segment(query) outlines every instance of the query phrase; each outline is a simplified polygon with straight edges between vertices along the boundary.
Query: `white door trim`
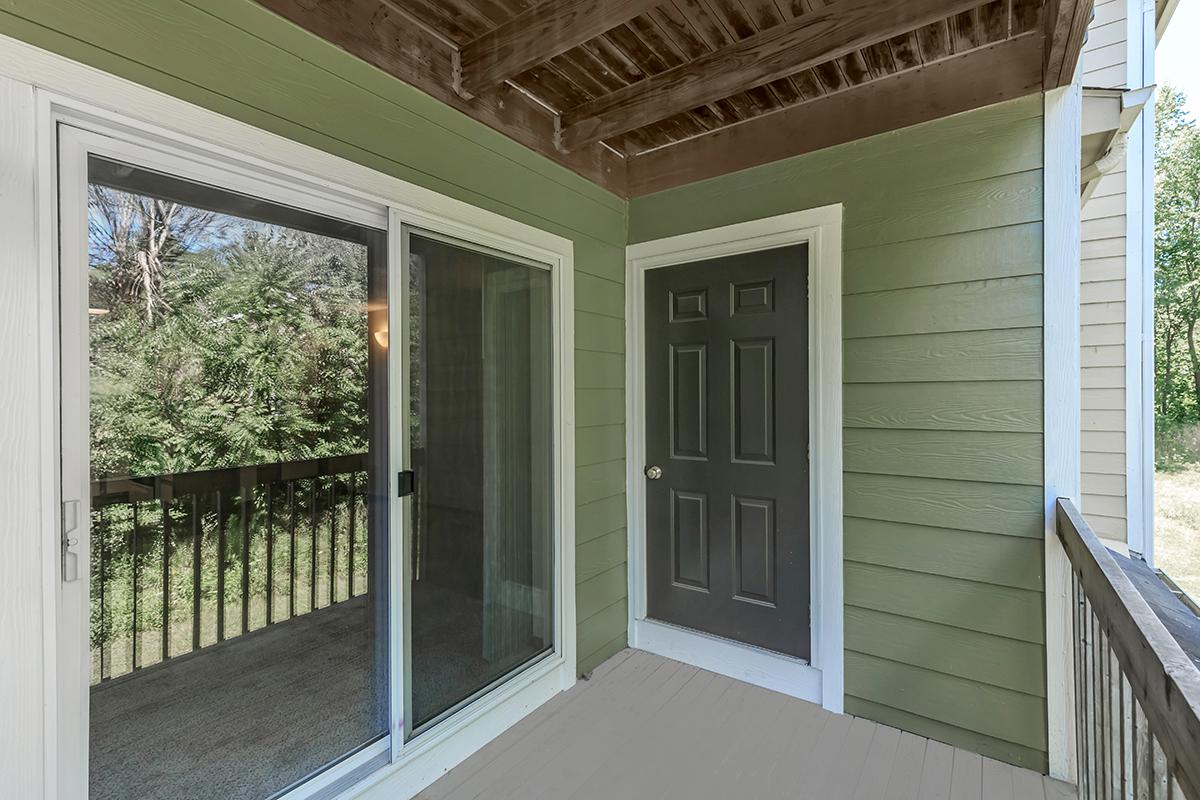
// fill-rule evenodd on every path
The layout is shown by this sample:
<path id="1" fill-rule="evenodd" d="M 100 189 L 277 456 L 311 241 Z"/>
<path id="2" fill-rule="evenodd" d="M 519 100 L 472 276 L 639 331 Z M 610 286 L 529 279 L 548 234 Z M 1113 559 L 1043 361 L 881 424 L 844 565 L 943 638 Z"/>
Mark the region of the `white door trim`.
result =
<path id="1" fill-rule="evenodd" d="M 807 700 L 840 714 L 844 701 L 843 648 L 842 437 L 842 204 L 837 204 L 631 245 L 627 249 L 626 290 L 626 410 L 629 567 L 629 645 Z M 645 557 L 645 451 L 644 298 L 645 272 L 650 269 L 804 243 L 809 245 L 809 348 L 811 588 L 812 663 L 647 619 Z"/>
<path id="2" fill-rule="evenodd" d="M 398 232 L 401 224 L 419 227 L 548 265 L 552 273 L 554 342 L 554 425 L 556 650 L 411 742 L 402 742 L 403 719 L 394 713 L 391 753 L 376 744 L 333 766 L 287 795 L 290 799 L 329 795 L 357 765 L 385 752 L 392 761 L 336 796 L 376 795 L 409 798 L 554 695 L 572 686 L 576 678 L 574 423 L 573 248 L 572 241 L 240 122 L 7 37 L 0 36 L 0 90 L 25 92 L 32 103 L 13 104 L 22 117 L 0 128 L 0 152 L 21 152 L 30 163 L 12 165 L 31 178 L 37 225 L 3 226 L 10 251 L 31 253 L 25 264 L 36 264 L 36 370 L 34 374 L 42 412 L 33 420 L 39 444 L 37 467 L 40 571 L 23 571 L 17 580 L 0 588 L 0 602 L 21 609 L 30 597 L 41 597 L 42 683 L 20 688 L 43 699 L 38 737 L 43 758 L 39 796 L 76 798 L 82 764 L 60 743 L 74 740 L 86 724 L 64 710 L 59 691 L 62 629 L 55 608 L 60 599 L 58 503 L 64 496 L 59 473 L 59 325 L 56 130 L 61 121 L 115 142 L 135 142 L 139 161 L 196 180 L 218 173 L 227 185 L 273 199 Z M 388 324 L 401 330 L 403 302 L 397 302 L 394 285 L 401 262 L 397 235 L 389 236 L 389 269 L 392 316 Z M 26 336 L 0 340 L 4 364 L 32 347 Z M 392 620 L 401 620 L 400 593 L 392 592 Z M 388 371 L 394 377 L 402 348 L 393 347 Z M 29 737 L 33 731 L 14 729 L 0 736 Z M 0 561 L 11 553 L 0 536 Z M 36 130 L 33 146 L 24 137 Z"/>

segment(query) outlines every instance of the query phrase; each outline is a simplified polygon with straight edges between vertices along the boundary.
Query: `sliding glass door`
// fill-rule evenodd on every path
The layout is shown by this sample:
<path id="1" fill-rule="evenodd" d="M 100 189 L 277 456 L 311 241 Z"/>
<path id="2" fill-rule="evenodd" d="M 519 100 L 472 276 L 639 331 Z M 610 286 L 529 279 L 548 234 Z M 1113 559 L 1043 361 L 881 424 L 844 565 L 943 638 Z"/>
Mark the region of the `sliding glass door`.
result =
<path id="1" fill-rule="evenodd" d="M 59 130 L 60 338 L 63 532 L 58 616 L 60 737 L 62 795 L 95 800 L 329 798 L 375 770 L 433 750 L 420 742 L 458 734 L 462 710 L 498 705 L 502 686 L 543 699 L 575 677 L 557 638 L 561 623 L 557 427 L 561 394 L 555 372 L 555 276 L 550 266 L 404 223 L 397 211 L 311 184 L 149 140 L 61 125 Z"/>
<path id="2" fill-rule="evenodd" d="M 409 446 L 415 481 L 410 517 L 411 532 L 409 734 L 423 730 L 523 666 L 553 650 L 553 444 L 551 277 L 549 269 L 429 233 L 408 230 Z"/>
<path id="3" fill-rule="evenodd" d="M 87 160 L 87 328 L 89 420 L 90 745 L 89 795 L 93 800 L 168 797 L 251 799 L 271 797 L 386 736 L 389 730 L 388 607 L 389 572 L 386 344 L 371 333 L 387 326 L 386 232 L 92 154 Z"/>

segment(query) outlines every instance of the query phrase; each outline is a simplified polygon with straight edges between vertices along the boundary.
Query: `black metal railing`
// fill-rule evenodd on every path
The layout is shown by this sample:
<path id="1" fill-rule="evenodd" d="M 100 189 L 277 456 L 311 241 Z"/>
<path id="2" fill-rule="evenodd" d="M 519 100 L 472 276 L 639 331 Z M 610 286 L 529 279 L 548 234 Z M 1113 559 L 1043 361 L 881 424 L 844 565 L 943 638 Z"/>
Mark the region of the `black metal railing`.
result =
<path id="1" fill-rule="evenodd" d="M 1056 528 L 1072 567 L 1075 712 L 1080 800 L 1120 800 L 1127 797 L 1150 800 L 1200 800 L 1200 673 L 1069 500 L 1058 499 Z"/>
<path id="2" fill-rule="evenodd" d="M 99 683 L 367 593 L 367 454 L 145 477 L 98 480 L 91 485 L 91 615 L 92 683 Z"/>

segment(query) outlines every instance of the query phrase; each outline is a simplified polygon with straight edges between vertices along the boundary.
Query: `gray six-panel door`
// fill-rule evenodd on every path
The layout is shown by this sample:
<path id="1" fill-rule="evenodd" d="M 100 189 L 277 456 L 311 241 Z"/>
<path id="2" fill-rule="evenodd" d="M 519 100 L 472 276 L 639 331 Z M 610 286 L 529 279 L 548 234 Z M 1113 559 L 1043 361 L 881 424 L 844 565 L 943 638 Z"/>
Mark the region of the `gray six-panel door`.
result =
<path id="1" fill-rule="evenodd" d="M 650 618 L 805 659 L 810 658 L 810 577 L 808 461 L 807 245 L 799 245 L 650 270 L 645 277 L 646 485 L 647 612 Z"/>

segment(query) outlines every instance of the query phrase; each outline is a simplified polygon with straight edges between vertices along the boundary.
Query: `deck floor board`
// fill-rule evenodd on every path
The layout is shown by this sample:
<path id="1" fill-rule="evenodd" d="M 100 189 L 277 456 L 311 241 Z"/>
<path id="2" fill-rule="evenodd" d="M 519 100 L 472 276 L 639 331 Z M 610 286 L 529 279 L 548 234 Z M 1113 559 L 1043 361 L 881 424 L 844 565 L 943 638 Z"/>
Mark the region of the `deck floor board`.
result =
<path id="1" fill-rule="evenodd" d="M 591 678 L 540 708 L 416 796 L 422 800 L 551 800 L 594 800 L 631 796 L 644 800 L 699 800 L 738 797 L 787 800 L 1062 800 L 1074 796 L 1074 788 L 1030 772 L 861 718 L 831 714 L 811 704 L 636 650 L 624 650 L 596 669 Z"/>

